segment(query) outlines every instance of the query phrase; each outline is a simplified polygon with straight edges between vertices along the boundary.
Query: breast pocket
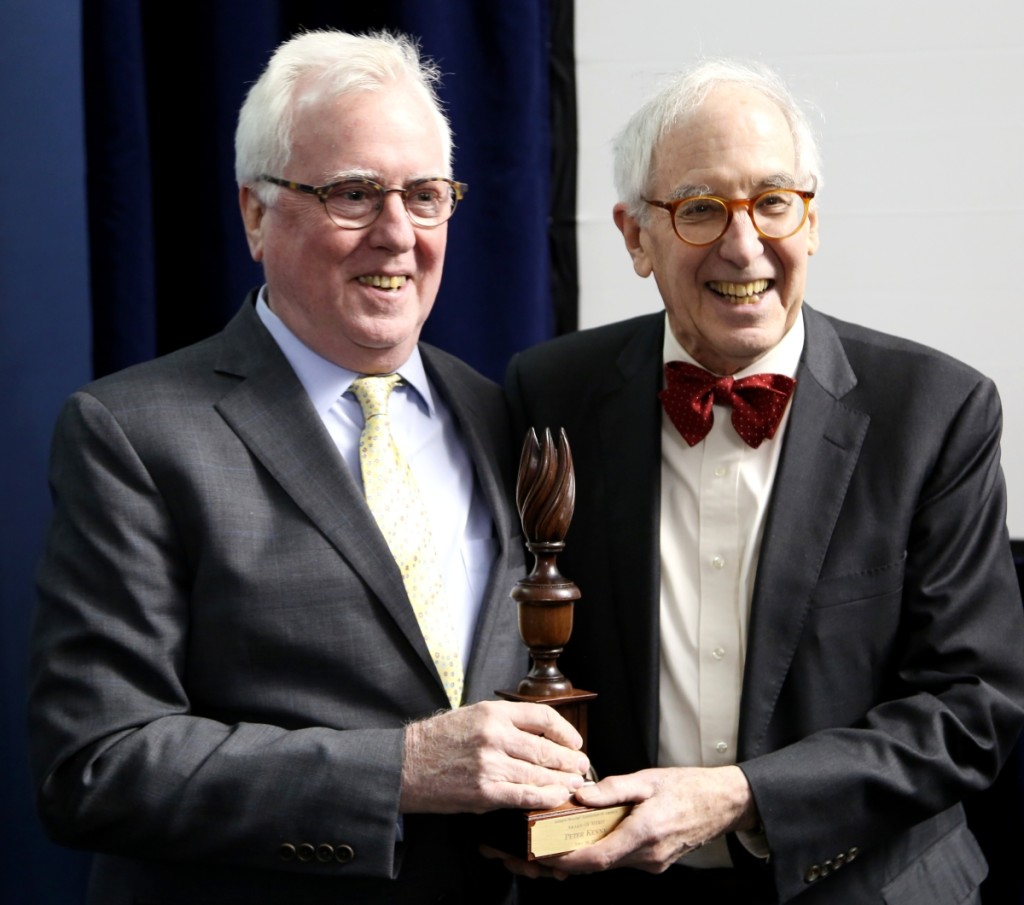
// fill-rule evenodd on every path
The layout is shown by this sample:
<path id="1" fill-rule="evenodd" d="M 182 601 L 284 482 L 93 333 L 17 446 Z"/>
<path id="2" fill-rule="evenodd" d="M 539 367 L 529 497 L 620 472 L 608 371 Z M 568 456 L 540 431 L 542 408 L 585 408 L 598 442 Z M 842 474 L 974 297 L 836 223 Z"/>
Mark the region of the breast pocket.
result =
<path id="1" fill-rule="evenodd" d="M 824 576 L 819 580 L 812 598 L 812 609 L 824 609 L 883 598 L 902 591 L 905 573 L 907 555 L 905 550 L 897 560 L 880 566 L 873 566 L 832 576 Z"/>

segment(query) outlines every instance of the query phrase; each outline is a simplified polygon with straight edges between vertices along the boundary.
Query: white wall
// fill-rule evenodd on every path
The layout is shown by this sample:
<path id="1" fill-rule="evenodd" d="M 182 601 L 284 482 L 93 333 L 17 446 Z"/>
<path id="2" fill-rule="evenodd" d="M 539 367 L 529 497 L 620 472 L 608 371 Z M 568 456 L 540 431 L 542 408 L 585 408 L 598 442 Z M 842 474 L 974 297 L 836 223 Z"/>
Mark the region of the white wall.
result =
<path id="1" fill-rule="evenodd" d="M 825 186 L 819 195 L 822 247 L 811 263 L 806 299 L 819 310 L 930 344 L 974 365 L 997 381 L 1004 405 L 1003 463 L 1010 491 L 1009 527 L 1012 537 L 1024 538 L 1024 4 L 1017 0 L 978 0 L 949 4 L 926 0 L 861 0 L 857 3 L 784 0 L 771 4 L 749 0 L 577 0 L 576 43 L 580 133 L 579 208 L 581 327 L 592 326 L 661 307 L 653 281 L 636 278 L 612 220 L 611 138 L 664 74 L 683 68 L 700 56 L 757 59 L 777 68 L 813 113 L 823 153 Z"/>

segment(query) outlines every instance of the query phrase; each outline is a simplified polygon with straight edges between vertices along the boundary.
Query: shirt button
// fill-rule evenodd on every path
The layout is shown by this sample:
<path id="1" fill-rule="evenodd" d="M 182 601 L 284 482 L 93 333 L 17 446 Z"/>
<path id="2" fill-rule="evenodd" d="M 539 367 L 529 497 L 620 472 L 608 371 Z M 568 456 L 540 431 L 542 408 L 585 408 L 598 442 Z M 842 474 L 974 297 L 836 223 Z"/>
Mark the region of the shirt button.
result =
<path id="1" fill-rule="evenodd" d="M 711 655 L 716 660 L 722 660 L 725 656 L 725 649 L 722 647 L 717 647 L 712 650 Z"/>
<path id="2" fill-rule="evenodd" d="M 725 754 L 728 750 L 728 744 L 724 741 L 719 741 L 715 746 L 715 750 L 720 754 Z"/>
<path id="3" fill-rule="evenodd" d="M 720 464 L 715 467 L 714 472 L 715 477 L 722 477 L 726 475 L 728 471 L 727 466 Z"/>
<path id="4" fill-rule="evenodd" d="M 711 563 L 714 568 L 720 570 L 724 568 L 725 564 L 725 559 L 721 555 L 717 555 L 712 558 Z"/>

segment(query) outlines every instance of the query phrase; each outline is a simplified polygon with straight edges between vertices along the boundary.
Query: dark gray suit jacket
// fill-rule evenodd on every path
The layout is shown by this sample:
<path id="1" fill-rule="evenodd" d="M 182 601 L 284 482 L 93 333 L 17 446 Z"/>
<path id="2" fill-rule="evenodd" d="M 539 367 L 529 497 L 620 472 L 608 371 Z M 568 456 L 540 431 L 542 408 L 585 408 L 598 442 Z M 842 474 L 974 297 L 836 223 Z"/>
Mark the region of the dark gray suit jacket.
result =
<path id="1" fill-rule="evenodd" d="M 999 464 L 1000 408 L 994 385 L 976 371 L 930 349 L 825 317 L 805 306 L 806 342 L 762 544 L 751 611 L 740 720 L 738 761 L 749 779 L 773 855 L 766 866 L 735 851 L 741 871 L 768 873 L 778 900 L 814 903 L 960 903 L 984 878 L 985 862 L 964 823 L 960 800 L 994 779 L 1024 720 L 1024 620 L 1005 525 L 1005 488 Z M 523 353 L 510 364 L 507 386 L 520 427 L 565 427 L 576 463 L 577 509 L 559 565 L 582 588 L 573 637 L 560 663 L 576 685 L 599 692 L 590 721 L 590 755 L 602 774 L 623 773 L 655 765 L 658 721 L 658 582 L 661 366 L 664 314 L 657 314 L 573 335 Z M 601 877 L 604 892 L 627 878 Z"/>
<path id="2" fill-rule="evenodd" d="M 39 576 L 40 597 L 32 667 L 31 735 L 42 819 L 56 841 L 108 853 L 96 858 L 92 896 L 95 902 L 230 903 L 413 902 L 463 895 L 465 901 L 502 901 L 510 886 L 505 872 L 480 858 L 463 818 L 411 816 L 404 819 L 404 840 L 395 845 L 405 723 L 447 707 L 446 698 L 387 545 L 295 374 L 255 314 L 251 298 L 222 333 L 196 346 L 96 382 L 71 397 L 57 424 L 51 475 L 56 514 Z M 511 442 L 501 389 L 437 348 L 421 347 L 427 373 L 454 413 L 492 514 L 497 558 L 480 614 L 466 680 L 467 702 L 493 697 L 493 690 L 513 686 L 527 666 L 509 590 L 524 571 L 524 556 L 510 483 L 517 445 Z"/>

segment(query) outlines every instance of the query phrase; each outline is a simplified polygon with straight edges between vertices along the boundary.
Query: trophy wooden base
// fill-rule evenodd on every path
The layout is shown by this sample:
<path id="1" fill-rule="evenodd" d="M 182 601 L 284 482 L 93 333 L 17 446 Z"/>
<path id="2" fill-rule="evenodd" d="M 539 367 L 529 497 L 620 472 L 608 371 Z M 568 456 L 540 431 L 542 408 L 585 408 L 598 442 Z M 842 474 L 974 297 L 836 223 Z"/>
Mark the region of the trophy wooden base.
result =
<path id="1" fill-rule="evenodd" d="M 630 811 L 630 805 L 620 805 L 602 808 L 588 808 L 570 801 L 553 809 L 529 811 L 497 811 L 482 815 L 484 844 L 506 854 L 530 861 L 567 853 L 597 842 L 613 830 Z"/>

